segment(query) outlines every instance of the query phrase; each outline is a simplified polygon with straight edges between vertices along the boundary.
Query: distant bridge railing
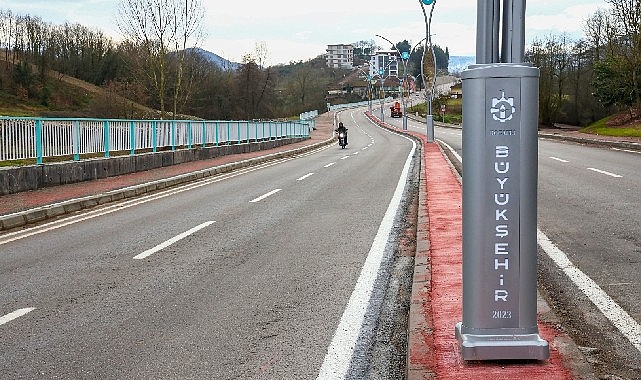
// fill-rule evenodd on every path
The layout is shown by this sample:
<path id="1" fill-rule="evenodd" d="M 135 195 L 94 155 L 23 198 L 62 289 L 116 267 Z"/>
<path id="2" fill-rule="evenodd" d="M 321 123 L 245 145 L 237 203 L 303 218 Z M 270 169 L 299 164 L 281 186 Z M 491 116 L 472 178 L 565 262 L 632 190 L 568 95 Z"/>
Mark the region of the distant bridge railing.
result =
<path id="1" fill-rule="evenodd" d="M 37 164 L 42 164 L 44 158 L 70 156 L 79 161 L 82 155 L 103 155 L 107 157 L 116 152 L 133 155 L 139 152 L 155 152 L 159 149 L 167 149 L 188 148 L 236 144 L 295 137 L 309 137 L 313 120 L 279 121 L 215 121 L 84 119 L 38 118 L 0 117 L 0 161 L 35 159 Z"/>
<path id="2" fill-rule="evenodd" d="M 343 104 L 329 105 L 328 103 L 328 110 L 331 111 L 335 111 L 345 109 L 361 107 L 368 106 L 369 102 L 370 101 L 362 101 L 360 102 Z M 379 99 L 373 99 L 371 104 L 375 105 L 380 104 L 381 100 Z M 382 100 L 385 103 L 392 101 L 393 99 L 392 97 L 388 97 Z"/>

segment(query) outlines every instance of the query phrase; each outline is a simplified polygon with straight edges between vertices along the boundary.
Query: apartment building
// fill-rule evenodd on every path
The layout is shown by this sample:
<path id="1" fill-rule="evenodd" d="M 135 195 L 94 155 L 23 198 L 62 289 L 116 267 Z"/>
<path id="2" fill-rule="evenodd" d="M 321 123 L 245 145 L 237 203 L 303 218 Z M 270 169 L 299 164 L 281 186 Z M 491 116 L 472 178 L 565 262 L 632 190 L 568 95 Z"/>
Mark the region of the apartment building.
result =
<path id="1" fill-rule="evenodd" d="M 331 68 L 335 68 L 352 69 L 354 57 L 353 52 L 353 46 L 350 44 L 337 44 L 335 45 L 328 45 L 327 50 L 327 54 L 326 58 L 327 66 Z"/>
<path id="2" fill-rule="evenodd" d="M 382 77 L 386 78 L 389 77 L 399 77 L 399 69 L 399 64 L 402 64 L 398 52 L 394 50 L 395 51 L 379 51 L 370 57 L 369 68 L 369 73 L 370 77 L 380 77 L 382 72 Z"/>

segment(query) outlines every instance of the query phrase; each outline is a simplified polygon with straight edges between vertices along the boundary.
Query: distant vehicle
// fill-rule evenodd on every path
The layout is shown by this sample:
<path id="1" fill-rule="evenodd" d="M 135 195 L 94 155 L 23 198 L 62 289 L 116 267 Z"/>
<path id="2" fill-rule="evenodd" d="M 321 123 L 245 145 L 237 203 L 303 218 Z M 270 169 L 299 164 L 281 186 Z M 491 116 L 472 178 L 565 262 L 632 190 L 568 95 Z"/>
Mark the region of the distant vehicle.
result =
<path id="1" fill-rule="evenodd" d="M 390 107 L 390 111 L 391 117 L 402 117 L 403 115 L 402 111 L 401 110 L 401 106 L 399 102 L 395 102 L 393 106 Z"/>

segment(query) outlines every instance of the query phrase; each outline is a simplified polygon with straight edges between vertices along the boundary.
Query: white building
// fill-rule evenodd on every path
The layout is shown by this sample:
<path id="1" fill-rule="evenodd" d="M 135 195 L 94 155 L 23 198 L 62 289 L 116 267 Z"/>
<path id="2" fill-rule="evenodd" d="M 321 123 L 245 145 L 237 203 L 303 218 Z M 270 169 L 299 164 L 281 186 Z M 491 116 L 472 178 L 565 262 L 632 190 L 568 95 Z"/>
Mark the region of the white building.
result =
<path id="1" fill-rule="evenodd" d="M 328 45 L 327 50 L 327 56 L 326 58 L 327 66 L 331 68 L 353 69 L 353 61 L 354 57 L 353 52 L 353 46 L 350 44 L 338 44 L 336 45 Z"/>
<path id="2" fill-rule="evenodd" d="M 382 77 L 386 78 L 392 76 L 399 77 L 399 64 L 402 64 L 401 59 L 398 54 L 398 52 L 394 50 L 395 51 L 379 51 L 370 57 L 369 72 L 370 77 L 380 77 L 382 72 Z"/>

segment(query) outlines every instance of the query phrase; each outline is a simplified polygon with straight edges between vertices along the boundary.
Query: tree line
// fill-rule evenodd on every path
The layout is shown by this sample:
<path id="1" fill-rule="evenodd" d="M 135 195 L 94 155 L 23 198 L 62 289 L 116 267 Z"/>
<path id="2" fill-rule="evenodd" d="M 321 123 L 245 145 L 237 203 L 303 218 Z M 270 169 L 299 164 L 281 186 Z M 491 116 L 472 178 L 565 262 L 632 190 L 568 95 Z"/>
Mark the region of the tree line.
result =
<path id="1" fill-rule="evenodd" d="M 202 50 L 197 48 L 204 35 L 202 26 L 204 12 L 202 0 L 120 0 L 117 20 L 123 39 L 118 43 L 100 31 L 77 24 L 55 25 L 33 16 L 16 14 L 10 10 L 0 9 L 0 89 L 18 98 L 48 104 L 58 81 L 65 76 L 77 78 L 101 87 L 115 96 L 102 101 L 100 110 L 90 115 L 67 115 L 72 116 L 116 117 L 138 117 L 134 108 L 120 105 L 118 99 L 130 99 L 160 111 L 144 117 L 170 118 L 189 115 L 205 119 L 250 119 L 287 117 L 315 109 L 325 109 L 325 96 L 328 85 L 345 74 L 344 70 L 327 68 L 323 57 L 271 67 L 266 66 L 268 51 L 264 43 L 257 43 L 254 51 L 245 55 L 237 69 L 221 67 L 207 59 Z"/>
<path id="2" fill-rule="evenodd" d="M 314 109 L 324 110 L 326 91 L 329 85 L 345 75 L 346 70 L 327 68 L 323 57 L 271 67 L 265 65 L 269 52 L 264 44 L 257 44 L 254 52 L 246 54 L 237 70 L 218 67 L 196 49 L 202 38 L 203 9 L 201 0 L 121 0 L 117 21 L 124 38 L 118 43 L 100 31 L 77 24 L 55 25 L 33 16 L 15 14 L 10 10 L 0 9 L 0 90 L 18 98 L 36 101 L 45 104 L 51 100 L 56 81 L 65 76 L 77 78 L 99 86 L 120 97 L 133 100 L 160 111 L 158 115 L 146 116 L 166 118 L 184 114 L 206 119 L 246 119 L 286 117 Z M 545 125 L 560 123 L 585 126 L 617 111 L 626 111 L 620 122 L 639 119 L 641 107 L 641 0 L 605 0 L 610 6 L 595 13 L 585 21 L 585 37 L 574 41 L 564 34 L 551 35 L 533 42 L 526 51 L 526 59 L 540 69 L 540 120 Z M 133 109 L 119 105 L 118 97 L 102 102 L 102 113 L 88 116 L 111 117 L 135 117 Z M 411 55 L 408 67 L 420 82 L 421 45 Z M 364 58 L 377 47 L 372 42 L 355 42 L 355 56 Z M 447 68 L 448 51 L 435 47 L 438 69 Z M 395 45 L 402 52 L 412 48 L 406 40 Z"/>
<path id="3" fill-rule="evenodd" d="M 584 22 L 585 37 L 574 41 L 565 34 L 551 35 L 533 42 L 526 53 L 526 59 L 540 68 L 540 116 L 542 124 L 564 123 L 585 126 L 611 114 L 620 112 L 628 117 L 617 117 L 618 123 L 623 124 L 638 119 L 641 106 L 641 0 L 605 0 L 611 7 L 598 10 Z"/>

